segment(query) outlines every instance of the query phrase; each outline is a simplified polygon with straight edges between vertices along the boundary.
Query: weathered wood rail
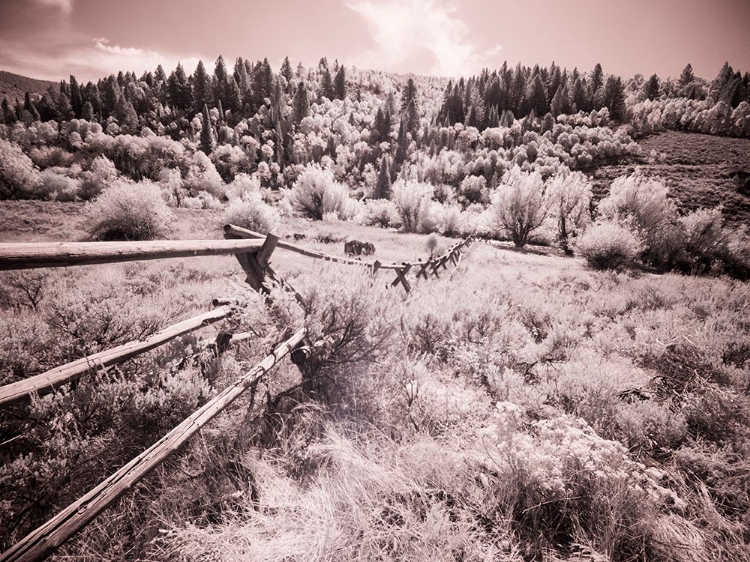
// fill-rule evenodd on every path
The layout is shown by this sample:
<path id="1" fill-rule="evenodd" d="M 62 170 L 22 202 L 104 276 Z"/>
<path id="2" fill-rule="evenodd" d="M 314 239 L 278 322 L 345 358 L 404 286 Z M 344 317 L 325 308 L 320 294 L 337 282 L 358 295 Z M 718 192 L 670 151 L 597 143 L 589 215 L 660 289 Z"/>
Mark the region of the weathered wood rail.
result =
<path id="1" fill-rule="evenodd" d="M 179 240 L 174 241 L 122 242 L 52 242 L 30 243 L 0 243 L 0 270 L 28 269 L 50 267 L 61 267 L 171 258 L 199 256 L 241 254 L 256 251 L 262 246 L 263 240 Z"/>

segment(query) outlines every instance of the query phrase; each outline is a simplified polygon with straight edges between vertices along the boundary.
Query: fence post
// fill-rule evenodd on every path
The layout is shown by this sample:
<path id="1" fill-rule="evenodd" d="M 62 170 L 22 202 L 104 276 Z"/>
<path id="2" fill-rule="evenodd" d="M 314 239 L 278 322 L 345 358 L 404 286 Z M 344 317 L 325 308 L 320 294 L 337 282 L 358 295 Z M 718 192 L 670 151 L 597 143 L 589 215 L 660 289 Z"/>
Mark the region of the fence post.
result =
<path id="1" fill-rule="evenodd" d="M 395 270 L 397 277 L 392 283 L 391 286 L 394 287 L 400 283 L 402 284 L 406 292 L 408 293 L 411 291 L 411 287 L 407 280 L 405 276 L 411 269 L 412 265 L 407 263 L 403 268 Z"/>
<path id="2" fill-rule="evenodd" d="M 241 254 L 235 254 L 237 259 L 247 276 L 246 281 L 253 289 L 264 294 L 269 293 L 269 287 L 265 284 L 266 274 L 268 269 L 270 258 L 279 240 L 278 236 L 268 234 L 260 249 L 254 252 L 250 252 Z M 226 232 L 224 236 L 228 239 L 239 238 L 231 233 Z"/>

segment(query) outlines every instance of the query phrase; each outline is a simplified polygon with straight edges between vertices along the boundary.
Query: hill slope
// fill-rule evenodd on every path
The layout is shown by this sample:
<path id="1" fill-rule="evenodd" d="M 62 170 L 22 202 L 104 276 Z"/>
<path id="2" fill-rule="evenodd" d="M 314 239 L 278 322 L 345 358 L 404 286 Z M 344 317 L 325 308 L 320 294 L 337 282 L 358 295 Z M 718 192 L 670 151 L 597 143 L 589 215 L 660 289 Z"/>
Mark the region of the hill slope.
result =
<path id="1" fill-rule="evenodd" d="M 0 101 L 4 96 L 10 102 L 17 98 L 22 101 L 26 92 L 43 94 L 50 86 L 57 86 L 56 82 L 44 80 L 40 80 L 0 70 Z"/>
<path id="2" fill-rule="evenodd" d="M 668 131 L 639 140 L 643 155 L 635 162 L 597 167 L 592 173 L 597 197 L 605 196 L 613 179 L 624 174 L 630 174 L 638 167 L 649 176 L 658 176 L 665 182 L 680 208 L 687 211 L 703 207 L 712 208 L 722 204 L 726 220 L 747 224 L 750 219 L 750 139 L 733 138 L 675 131 Z"/>

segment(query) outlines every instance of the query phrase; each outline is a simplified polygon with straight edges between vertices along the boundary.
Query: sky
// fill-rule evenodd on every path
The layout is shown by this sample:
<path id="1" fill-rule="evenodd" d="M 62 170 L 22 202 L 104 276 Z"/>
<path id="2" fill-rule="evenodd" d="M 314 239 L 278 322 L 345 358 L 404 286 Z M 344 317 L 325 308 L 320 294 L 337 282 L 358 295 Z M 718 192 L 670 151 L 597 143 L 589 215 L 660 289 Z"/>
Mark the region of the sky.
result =
<path id="1" fill-rule="evenodd" d="M 495 69 L 505 61 L 512 65 L 556 64 L 587 71 L 600 62 L 606 72 L 629 77 L 637 74 L 677 77 L 688 62 L 692 64 L 695 74 L 711 80 L 725 61 L 744 72 L 750 69 L 750 0 L 290 0 L 0 0 L 0 69 L 40 79 L 59 80 L 74 74 L 80 83 L 130 69 L 139 75 L 161 63 L 168 74 L 180 60 L 190 73 L 201 58 L 211 72 L 220 53 L 230 67 L 238 56 L 254 61 L 267 57 L 273 68 L 278 69 L 285 55 L 308 68 L 323 57 L 360 68 L 439 76 L 471 76 L 485 67 Z"/>

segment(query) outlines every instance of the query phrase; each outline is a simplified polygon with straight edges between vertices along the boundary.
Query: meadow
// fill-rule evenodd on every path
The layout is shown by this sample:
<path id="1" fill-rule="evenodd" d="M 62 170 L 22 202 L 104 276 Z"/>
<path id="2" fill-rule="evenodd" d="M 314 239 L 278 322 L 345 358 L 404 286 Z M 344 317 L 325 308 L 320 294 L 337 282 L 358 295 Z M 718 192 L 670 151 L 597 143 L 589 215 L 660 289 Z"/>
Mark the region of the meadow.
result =
<path id="1" fill-rule="evenodd" d="M 313 386 L 300 386 L 300 372 L 288 363 L 269 375 L 257 400 L 239 402 L 54 556 L 61 560 L 406 560 L 743 560 L 747 558 L 749 492 L 748 421 L 750 299 L 746 283 L 727 279 L 590 270 L 583 259 L 476 243 L 451 275 L 417 283 L 411 294 L 384 287 L 388 279 L 278 251 L 272 263 L 312 303 L 306 317 L 280 292 L 270 308 L 244 285 L 236 260 L 220 257 L 116 266 L 92 266 L 51 273 L 3 274 L 1 363 L 5 383 L 206 309 L 215 295 L 241 299 L 243 314 L 200 334 L 204 338 L 219 329 L 252 330 L 259 336 L 218 357 L 199 349 L 193 336 L 106 372 L 90 373 L 74 387 L 2 412 L 2 543 L 5 548 L 148 445 L 261 357 L 286 328 L 304 322 L 314 335 L 334 337 L 336 353 L 321 360 Z M 374 240 L 378 259 L 407 260 L 427 256 L 426 236 L 335 221 L 292 219 L 281 223 L 279 233 L 305 235 L 298 244 L 340 255 L 345 238 Z M 188 211 L 175 215 L 181 237 L 217 237 L 221 214 L 203 211 L 201 223 Z M 37 239 L 60 239 L 59 221 L 76 224 L 75 214 L 48 211 L 25 218 L 38 226 Z M 27 288 L 41 288 L 32 303 Z"/>

